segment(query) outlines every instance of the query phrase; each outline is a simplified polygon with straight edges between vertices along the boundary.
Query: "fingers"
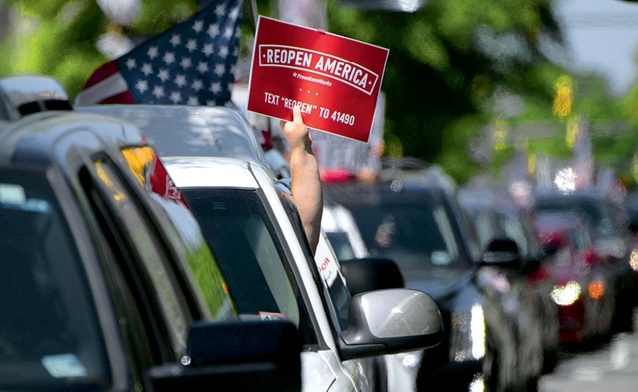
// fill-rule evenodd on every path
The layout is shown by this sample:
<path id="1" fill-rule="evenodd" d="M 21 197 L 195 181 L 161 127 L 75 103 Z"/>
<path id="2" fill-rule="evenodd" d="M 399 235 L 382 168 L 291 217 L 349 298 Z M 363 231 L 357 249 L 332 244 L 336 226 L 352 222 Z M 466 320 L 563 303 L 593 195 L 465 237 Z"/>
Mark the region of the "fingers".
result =
<path id="1" fill-rule="evenodd" d="M 300 106 L 298 105 L 293 107 L 293 122 L 296 123 L 302 123 L 302 119 Z"/>

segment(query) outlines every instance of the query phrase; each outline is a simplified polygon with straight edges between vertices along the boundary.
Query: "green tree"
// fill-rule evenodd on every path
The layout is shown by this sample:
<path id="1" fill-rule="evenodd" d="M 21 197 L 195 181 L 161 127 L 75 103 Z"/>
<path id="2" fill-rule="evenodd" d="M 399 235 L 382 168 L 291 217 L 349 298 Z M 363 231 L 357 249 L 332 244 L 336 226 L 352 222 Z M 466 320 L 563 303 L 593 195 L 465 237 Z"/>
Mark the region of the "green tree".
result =
<path id="1" fill-rule="evenodd" d="M 540 48 L 541 40 L 561 46 L 561 31 L 551 13 L 549 0 L 524 1 L 514 0 L 495 0 L 487 4 L 457 0 L 432 0 L 422 9 L 414 13 L 379 11 L 362 11 L 346 8 L 337 0 L 329 1 L 329 29 L 333 32 L 389 48 L 390 54 L 382 87 L 387 97 L 387 133 L 398 136 L 403 144 L 404 154 L 443 164 L 455 174 L 468 170 L 460 168 L 470 163 L 464 141 L 477 136 L 483 128 L 497 117 L 490 105 L 494 92 L 504 87 L 511 92 L 552 105 L 554 77 L 564 71 L 547 60 Z"/>
<path id="2" fill-rule="evenodd" d="M 50 75 L 60 80 L 72 97 L 80 90 L 94 69 L 109 60 L 96 46 L 99 37 L 108 32 L 133 37 L 146 37 L 158 34 L 175 24 L 189 17 L 197 8 L 199 0 L 145 1 L 140 15 L 131 27 L 125 28 L 109 22 L 95 1 L 49 0 L 4 0 L 5 3 L 14 5 L 20 16 L 17 21 L 20 34 L 10 37 L 0 44 L 0 73 L 7 74 L 33 73 Z"/>

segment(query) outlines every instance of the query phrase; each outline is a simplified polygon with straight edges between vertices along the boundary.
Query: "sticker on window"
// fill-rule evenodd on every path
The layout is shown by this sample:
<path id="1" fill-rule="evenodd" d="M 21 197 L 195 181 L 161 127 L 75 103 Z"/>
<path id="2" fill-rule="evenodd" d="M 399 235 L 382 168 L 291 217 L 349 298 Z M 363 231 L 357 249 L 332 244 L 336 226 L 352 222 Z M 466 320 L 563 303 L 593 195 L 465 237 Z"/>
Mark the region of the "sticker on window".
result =
<path id="1" fill-rule="evenodd" d="M 74 354 L 60 354 L 58 355 L 44 356 L 41 360 L 41 362 L 50 375 L 56 378 L 81 377 L 85 377 L 87 373 L 86 369 Z"/>
<path id="2" fill-rule="evenodd" d="M 286 316 L 282 313 L 270 312 L 266 312 L 260 311 L 259 314 L 262 320 L 285 320 Z"/>

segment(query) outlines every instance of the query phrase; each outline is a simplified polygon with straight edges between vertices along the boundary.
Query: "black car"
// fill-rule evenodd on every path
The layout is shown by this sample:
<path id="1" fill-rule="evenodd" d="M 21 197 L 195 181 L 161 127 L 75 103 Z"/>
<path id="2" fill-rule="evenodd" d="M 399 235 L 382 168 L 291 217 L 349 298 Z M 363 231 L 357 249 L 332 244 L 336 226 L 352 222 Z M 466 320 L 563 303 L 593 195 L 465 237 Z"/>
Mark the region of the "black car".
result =
<path id="1" fill-rule="evenodd" d="M 3 256 L 0 262 L 0 390 L 110 391 L 114 390 L 159 391 L 190 390 L 300 390 L 300 346 L 298 332 L 292 323 L 280 321 L 239 322 L 225 281 L 193 218 L 153 151 L 136 128 L 115 118 L 73 112 L 61 85 L 48 77 L 17 76 L 0 79 L 0 115 L 5 122 L 0 131 L 0 250 Z"/>
<path id="2" fill-rule="evenodd" d="M 543 369 L 547 372 L 552 370 L 557 364 L 559 351 L 559 328 L 558 307 L 551 295 L 556 283 L 550 272 L 552 259 L 544 253 L 538 234 L 534 225 L 533 213 L 531 209 L 516 202 L 508 190 L 497 184 L 487 183 L 475 185 L 467 185 L 459 189 L 458 196 L 459 202 L 469 218 L 481 246 L 487 246 L 490 240 L 497 237 L 504 236 L 516 241 L 521 257 L 520 267 L 509 271 L 510 279 L 517 279 L 524 285 L 526 293 L 535 305 L 535 318 L 541 321 L 538 323 L 543 349 Z M 523 346 L 527 346 L 532 350 L 528 343 L 536 344 L 525 336 L 519 336 Z"/>
<path id="3" fill-rule="evenodd" d="M 542 364 L 540 356 L 523 358 L 517 335 L 526 332 L 520 328 L 522 319 L 532 322 L 521 286 L 508 280 L 507 275 L 501 271 L 503 257 L 486 257 L 481 264 L 481 257 L 466 218 L 459 206 L 454 193 L 455 185 L 435 169 L 419 168 L 407 170 L 400 166 L 401 162 L 392 162 L 376 181 L 349 181 L 323 184 L 326 198 L 345 206 L 352 214 L 371 257 L 382 257 L 394 260 L 402 272 L 406 287 L 423 291 L 434 299 L 442 312 L 446 331 L 443 343 L 424 354 L 419 379 L 419 390 L 467 390 L 475 384 L 482 384 L 491 390 L 522 390 L 535 388 Z M 496 247 L 490 256 L 503 255 Z"/>

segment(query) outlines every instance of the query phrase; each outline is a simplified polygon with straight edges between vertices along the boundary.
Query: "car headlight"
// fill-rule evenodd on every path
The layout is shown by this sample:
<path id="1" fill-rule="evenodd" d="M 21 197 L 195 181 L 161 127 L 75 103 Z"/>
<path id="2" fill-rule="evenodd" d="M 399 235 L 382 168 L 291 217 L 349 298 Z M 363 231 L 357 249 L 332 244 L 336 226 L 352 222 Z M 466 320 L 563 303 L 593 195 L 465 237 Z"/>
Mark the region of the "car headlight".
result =
<path id="1" fill-rule="evenodd" d="M 629 263 L 630 263 L 630 267 L 631 267 L 633 271 L 638 271 L 638 249 L 633 249 L 635 250 L 632 250 Z"/>
<path id="2" fill-rule="evenodd" d="M 551 296 L 555 303 L 561 306 L 567 306 L 572 304 L 579 298 L 581 291 L 581 287 L 579 283 L 574 281 L 569 281 L 566 285 L 562 286 L 554 286 L 554 287 L 551 293 Z"/>
<path id="3" fill-rule="evenodd" d="M 468 312 L 452 312 L 451 317 L 450 358 L 450 360 L 455 361 L 475 360 L 483 358 L 486 350 L 485 345 L 485 321 L 483 307 L 479 304 L 475 304 Z"/>

